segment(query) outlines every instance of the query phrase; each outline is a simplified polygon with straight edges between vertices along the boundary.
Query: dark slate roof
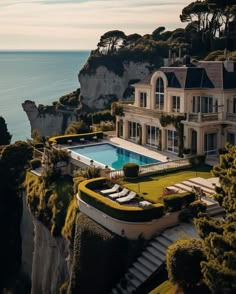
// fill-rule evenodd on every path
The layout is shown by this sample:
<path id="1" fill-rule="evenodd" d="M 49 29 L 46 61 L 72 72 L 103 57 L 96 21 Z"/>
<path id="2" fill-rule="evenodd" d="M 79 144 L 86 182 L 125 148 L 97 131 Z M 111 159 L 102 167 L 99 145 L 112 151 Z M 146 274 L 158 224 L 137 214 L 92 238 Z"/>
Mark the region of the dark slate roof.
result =
<path id="1" fill-rule="evenodd" d="M 168 87 L 189 89 L 193 89 L 202 88 L 206 89 L 215 88 L 225 89 L 236 88 L 236 72 L 228 72 L 225 68 L 223 62 L 219 62 L 199 62 L 198 66 L 168 67 L 162 67 L 158 70 L 164 72 L 168 80 Z M 143 80 L 137 83 L 137 85 L 149 85 L 153 74 L 151 74 Z"/>

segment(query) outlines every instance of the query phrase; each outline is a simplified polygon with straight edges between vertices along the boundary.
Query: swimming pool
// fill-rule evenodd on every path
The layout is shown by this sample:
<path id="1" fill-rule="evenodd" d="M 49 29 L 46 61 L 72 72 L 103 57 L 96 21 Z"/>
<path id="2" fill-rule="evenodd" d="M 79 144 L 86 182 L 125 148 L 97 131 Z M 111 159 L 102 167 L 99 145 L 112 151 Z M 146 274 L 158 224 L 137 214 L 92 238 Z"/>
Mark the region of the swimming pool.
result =
<path id="1" fill-rule="evenodd" d="M 70 150 L 78 154 L 86 157 L 93 160 L 101 163 L 110 167 L 114 169 L 118 169 L 122 168 L 124 164 L 130 162 L 134 162 L 140 165 L 148 164 L 153 163 L 159 162 L 158 160 L 142 155 L 114 145 L 107 143 L 100 144 L 86 146 L 74 147 L 70 148 Z"/>

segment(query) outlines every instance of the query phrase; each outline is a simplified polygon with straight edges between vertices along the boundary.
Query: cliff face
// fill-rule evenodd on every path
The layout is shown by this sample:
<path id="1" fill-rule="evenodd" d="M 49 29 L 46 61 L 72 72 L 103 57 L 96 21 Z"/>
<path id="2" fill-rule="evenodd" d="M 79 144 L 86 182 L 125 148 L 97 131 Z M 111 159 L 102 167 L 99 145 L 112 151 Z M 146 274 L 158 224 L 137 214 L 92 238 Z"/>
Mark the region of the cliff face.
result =
<path id="1" fill-rule="evenodd" d="M 102 109 L 109 103 L 112 96 L 118 99 L 122 99 L 125 89 L 129 86 L 129 81 L 134 80 L 140 80 L 146 77 L 150 73 L 149 70 L 150 64 L 146 62 L 142 63 L 127 62 L 123 64 L 124 70 L 123 74 L 124 75 L 120 76 L 109 70 L 104 66 L 99 66 L 94 74 L 88 73 L 84 70 L 79 73 L 79 81 L 81 86 L 81 90 L 80 95 L 82 98 L 82 102 L 91 108 Z"/>
<path id="2" fill-rule="evenodd" d="M 69 279 L 70 265 L 70 251 L 68 242 L 62 238 L 54 238 L 46 227 L 35 219 L 26 205 L 25 201 L 25 197 L 23 197 L 23 213 L 21 223 L 22 251 L 21 270 L 31 281 L 31 294 L 44 294 L 59 293 L 59 290 L 63 283 Z"/>
<path id="3" fill-rule="evenodd" d="M 35 102 L 31 101 L 25 101 L 22 106 L 27 115 L 30 122 L 31 128 L 31 132 L 34 130 L 38 130 L 41 136 L 52 136 L 56 134 L 62 134 L 71 122 L 77 120 L 77 114 L 72 111 L 65 111 L 51 107 L 48 111 L 47 108 L 43 110 L 36 106 Z"/>
<path id="4" fill-rule="evenodd" d="M 29 210 L 26 205 L 25 195 L 24 194 L 22 198 L 23 204 L 23 210 L 21 222 L 21 234 L 22 246 L 21 267 L 21 271 L 30 279 L 31 279 L 32 267 L 33 254 L 34 246 L 34 231 L 33 218 Z"/>
<path id="5" fill-rule="evenodd" d="M 32 285 L 31 294 L 44 294 L 59 293 L 59 290 L 63 283 L 68 280 L 69 275 L 69 271 L 67 261 L 70 259 L 66 241 L 62 238 L 53 238 L 47 228 L 46 228 L 40 223 L 36 220 L 34 220 L 34 230 L 35 234 L 34 243 L 34 250 L 32 266 Z"/>

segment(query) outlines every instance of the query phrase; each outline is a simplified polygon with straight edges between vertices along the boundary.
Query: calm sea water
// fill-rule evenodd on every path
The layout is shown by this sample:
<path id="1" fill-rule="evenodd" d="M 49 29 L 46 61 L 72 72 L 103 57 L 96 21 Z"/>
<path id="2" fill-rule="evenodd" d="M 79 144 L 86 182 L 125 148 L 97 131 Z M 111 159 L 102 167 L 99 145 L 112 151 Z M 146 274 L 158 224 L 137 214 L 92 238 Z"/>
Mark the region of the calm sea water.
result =
<path id="1" fill-rule="evenodd" d="M 27 100 L 31 100 L 35 101 L 37 105 L 42 104 L 49 105 L 63 95 L 72 91 L 80 87 L 78 80 L 78 73 L 85 63 L 89 55 L 89 51 L 68 51 L 64 52 L 0 52 L 0 116 L 4 117 L 9 131 L 13 136 L 12 141 L 30 139 L 30 125 L 26 114 L 22 108 L 21 103 Z"/>

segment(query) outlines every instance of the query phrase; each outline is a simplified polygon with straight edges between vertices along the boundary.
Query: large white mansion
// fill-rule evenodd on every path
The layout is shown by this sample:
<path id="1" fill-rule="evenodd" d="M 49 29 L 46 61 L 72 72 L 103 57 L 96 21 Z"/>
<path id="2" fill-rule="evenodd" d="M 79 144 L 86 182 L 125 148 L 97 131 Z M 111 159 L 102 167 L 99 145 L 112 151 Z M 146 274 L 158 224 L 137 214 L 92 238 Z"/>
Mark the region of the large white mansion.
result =
<path id="1" fill-rule="evenodd" d="M 130 140 L 143 145 L 151 146 L 160 150 L 167 151 L 177 154 L 182 154 L 183 148 L 190 148 L 192 154 L 204 154 L 209 155 L 217 153 L 219 148 L 223 148 L 226 142 L 236 145 L 236 74 L 234 61 L 229 60 L 224 61 L 203 61 L 194 65 L 189 62 L 185 65 L 180 67 L 162 67 L 144 80 L 135 84 L 135 99 L 134 104 L 119 104 L 123 109 L 123 114 L 117 116 L 117 135 L 127 140 Z"/>

